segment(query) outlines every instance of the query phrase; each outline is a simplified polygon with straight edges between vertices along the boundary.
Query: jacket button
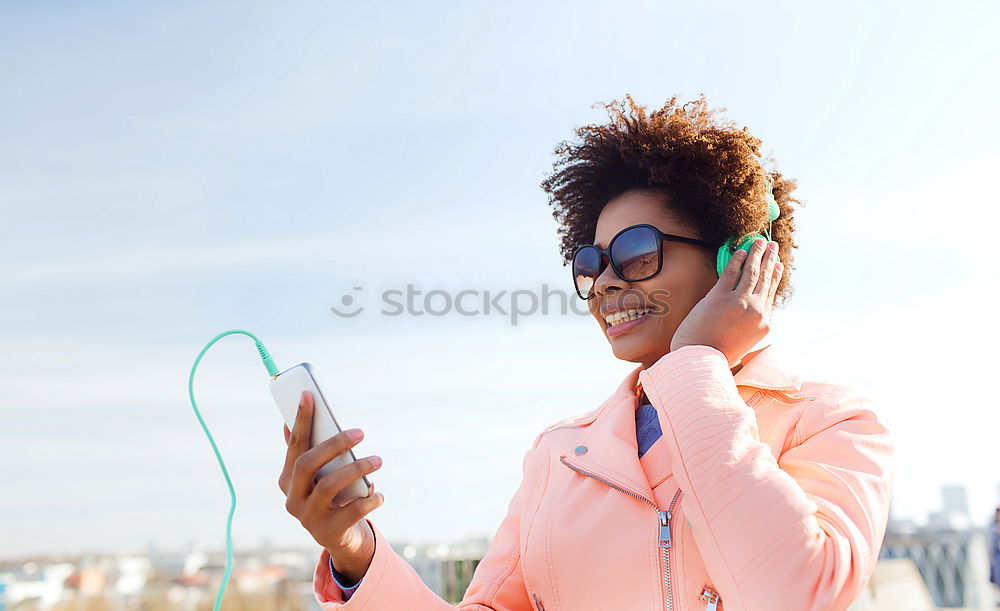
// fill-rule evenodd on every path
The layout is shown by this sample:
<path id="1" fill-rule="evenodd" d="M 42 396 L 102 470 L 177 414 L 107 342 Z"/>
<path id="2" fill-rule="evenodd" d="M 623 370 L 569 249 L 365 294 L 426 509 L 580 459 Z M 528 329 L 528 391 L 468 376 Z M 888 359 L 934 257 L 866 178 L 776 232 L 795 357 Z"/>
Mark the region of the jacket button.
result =
<path id="1" fill-rule="evenodd" d="M 575 448 L 575 454 L 578 455 L 582 455 L 586 453 L 588 448 L 584 445 L 580 445 Z"/>

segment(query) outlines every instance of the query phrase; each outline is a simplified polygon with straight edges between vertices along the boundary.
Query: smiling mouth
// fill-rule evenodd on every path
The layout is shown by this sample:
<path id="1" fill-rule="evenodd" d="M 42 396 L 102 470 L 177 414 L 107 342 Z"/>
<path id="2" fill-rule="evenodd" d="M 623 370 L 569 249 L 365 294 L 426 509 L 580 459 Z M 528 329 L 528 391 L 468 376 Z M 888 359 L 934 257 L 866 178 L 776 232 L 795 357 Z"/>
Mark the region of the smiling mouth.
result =
<path id="1" fill-rule="evenodd" d="M 643 316 L 652 312 L 654 308 L 646 307 L 644 308 L 636 308 L 610 314 L 604 318 L 609 328 L 619 324 L 640 318 Z"/>

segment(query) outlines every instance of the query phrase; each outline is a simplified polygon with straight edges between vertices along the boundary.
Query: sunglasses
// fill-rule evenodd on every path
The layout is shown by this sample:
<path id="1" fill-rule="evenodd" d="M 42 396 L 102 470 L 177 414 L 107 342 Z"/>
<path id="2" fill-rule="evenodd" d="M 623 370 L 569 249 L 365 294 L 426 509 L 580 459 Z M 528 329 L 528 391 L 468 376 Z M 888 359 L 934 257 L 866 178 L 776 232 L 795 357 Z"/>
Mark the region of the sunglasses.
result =
<path id="1" fill-rule="evenodd" d="M 592 245 L 585 245 L 578 248 L 573 257 L 573 274 L 576 291 L 580 298 L 586 300 L 594 296 L 593 288 L 597 279 L 606 267 L 605 259 L 609 261 L 613 269 L 620 279 L 629 282 L 636 282 L 648 279 L 658 274 L 663 266 L 662 241 L 672 241 L 717 249 L 718 245 L 702 240 L 668 234 L 649 224 L 638 224 L 623 229 L 612 238 L 607 248 L 600 249 Z"/>

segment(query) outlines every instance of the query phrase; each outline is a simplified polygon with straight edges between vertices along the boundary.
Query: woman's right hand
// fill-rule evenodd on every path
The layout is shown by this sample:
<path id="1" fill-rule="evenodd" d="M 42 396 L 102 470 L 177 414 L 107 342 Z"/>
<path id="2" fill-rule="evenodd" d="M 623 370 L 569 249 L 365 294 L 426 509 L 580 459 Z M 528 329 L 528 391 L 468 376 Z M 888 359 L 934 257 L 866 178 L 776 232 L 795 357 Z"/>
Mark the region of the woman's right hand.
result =
<path id="1" fill-rule="evenodd" d="M 314 402 L 310 392 L 303 391 L 293 429 L 284 426 L 285 439 L 288 446 L 283 470 L 278 481 L 279 487 L 286 496 L 286 510 L 300 521 L 317 543 L 327 549 L 337 571 L 355 583 L 365 575 L 373 557 L 375 545 L 374 534 L 364 518 L 371 511 L 382 504 L 382 493 L 373 493 L 340 506 L 332 499 L 360 476 L 373 472 L 381 466 L 381 459 L 374 455 L 354 461 L 315 480 L 317 470 L 358 443 L 363 436 L 353 439 L 348 434 L 359 429 L 344 431 L 310 449 Z"/>

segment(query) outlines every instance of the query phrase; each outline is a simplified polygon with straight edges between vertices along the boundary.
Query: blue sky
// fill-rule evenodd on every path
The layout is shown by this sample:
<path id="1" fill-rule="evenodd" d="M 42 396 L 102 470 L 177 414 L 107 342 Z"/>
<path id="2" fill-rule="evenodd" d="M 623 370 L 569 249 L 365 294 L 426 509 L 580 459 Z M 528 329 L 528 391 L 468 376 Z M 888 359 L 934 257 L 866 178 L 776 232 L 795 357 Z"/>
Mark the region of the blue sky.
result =
<path id="1" fill-rule="evenodd" d="M 998 82 L 987 74 L 998 58 L 996 3 L 759 3 L 450 3 L 365 6 L 334 3 L 134 3 L 7 3 L 0 7 L 0 328 L 0 465 L 3 554 L 221 544 L 229 495 L 186 397 L 187 368 L 205 341 L 224 329 L 246 327 L 263 338 L 282 367 L 309 360 L 317 366 L 343 420 L 369 432 L 358 452 L 382 454 L 386 465 L 373 476 L 387 503 L 371 515 L 392 539 L 441 540 L 493 534 L 520 476 L 520 459 L 542 426 L 598 406 L 633 365 L 615 360 L 594 322 L 582 316 L 533 315 L 513 326 L 503 316 L 384 317 L 374 312 L 378 292 L 412 283 L 427 289 L 570 287 L 541 181 L 551 169 L 554 145 L 607 115 L 592 104 L 631 95 L 649 106 L 700 95 L 758 136 L 783 173 L 800 181 L 795 289 L 770 338 L 806 376 L 865 388 L 898 438 L 897 515 L 919 517 L 938 506 L 938 484 L 968 483 L 975 511 L 987 519 L 1000 476 L 982 456 L 1000 428 L 990 389 L 998 341 L 992 306 L 991 246 L 998 220 Z M 237 485 L 236 543 L 312 544 L 308 535 L 286 511 L 276 483 L 284 451 L 279 418 L 250 344 L 235 337 L 212 350 L 198 374 L 198 395 Z M 328 310 L 348 293 L 371 308 L 355 319 L 337 318 Z"/>

